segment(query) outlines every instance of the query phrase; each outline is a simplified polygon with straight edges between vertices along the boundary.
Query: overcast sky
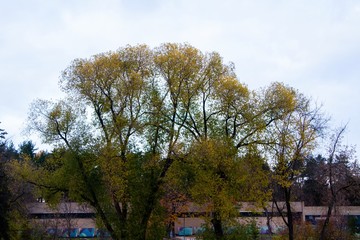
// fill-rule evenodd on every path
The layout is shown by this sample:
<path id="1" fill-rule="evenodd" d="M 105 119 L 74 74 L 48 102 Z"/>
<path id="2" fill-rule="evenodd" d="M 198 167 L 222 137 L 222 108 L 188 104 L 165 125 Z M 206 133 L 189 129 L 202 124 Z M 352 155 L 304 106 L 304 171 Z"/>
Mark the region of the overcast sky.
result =
<path id="1" fill-rule="evenodd" d="M 9 139 L 17 145 L 24 140 L 36 138 L 32 136 L 22 136 L 21 131 L 25 125 L 30 103 L 37 98 L 48 99 L 58 99 L 63 95 L 58 88 L 59 74 L 76 58 L 86 58 L 98 53 L 117 49 L 128 44 L 133 45 L 141 43 L 154 47 L 166 42 L 188 43 L 203 51 L 218 51 L 226 62 L 234 62 L 239 79 L 251 89 L 256 89 L 267 86 L 274 81 L 281 81 L 295 88 L 323 105 L 323 110 L 332 117 L 331 125 L 335 127 L 348 123 L 348 129 L 344 143 L 357 146 L 359 156 L 360 136 L 360 80 L 360 1 L 334 0 L 301 1 L 269 0 L 258 1 L 254 0 L 243 1 L 237 0 L 108 0 L 1 0 L 0 15 L 0 128 L 7 130 Z"/>

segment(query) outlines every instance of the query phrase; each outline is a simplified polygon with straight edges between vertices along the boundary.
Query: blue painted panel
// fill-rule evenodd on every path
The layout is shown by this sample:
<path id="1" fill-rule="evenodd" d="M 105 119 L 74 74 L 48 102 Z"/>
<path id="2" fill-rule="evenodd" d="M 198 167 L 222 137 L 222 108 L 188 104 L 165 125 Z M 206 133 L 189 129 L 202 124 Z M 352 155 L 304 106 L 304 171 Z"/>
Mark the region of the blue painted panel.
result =
<path id="1" fill-rule="evenodd" d="M 80 230 L 79 237 L 94 237 L 95 235 L 95 228 L 83 228 Z"/>
<path id="2" fill-rule="evenodd" d="M 190 227 L 182 227 L 178 233 L 179 236 L 189 236 L 193 235 L 193 229 Z"/>

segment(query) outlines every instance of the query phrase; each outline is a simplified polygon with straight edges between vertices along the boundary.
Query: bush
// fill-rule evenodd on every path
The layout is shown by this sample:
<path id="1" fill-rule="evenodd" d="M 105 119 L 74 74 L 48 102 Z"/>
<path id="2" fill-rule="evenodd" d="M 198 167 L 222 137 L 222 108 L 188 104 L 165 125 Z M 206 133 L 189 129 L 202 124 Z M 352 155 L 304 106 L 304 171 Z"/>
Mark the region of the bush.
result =
<path id="1" fill-rule="evenodd" d="M 224 240 L 236 240 L 240 239 L 245 240 L 258 240 L 260 236 L 260 233 L 255 221 L 255 220 L 251 221 L 251 222 L 244 224 L 236 223 L 238 224 L 225 225 L 224 228 Z M 204 230 L 200 232 L 196 235 L 201 239 L 208 240 L 214 240 L 216 239 L 213 228 L 209 225 L 204 225 L 202 229 Z"/>
<path id="2" fill-rule="evenodd" d="M 332 240 L 344 240 L 344 239 L 348 240 L 357 239 L 355 235 L 352 233 L 351 228 L 349 228 L 346 221 L 342 218 L 333 218 L 329 223 L 326 229 L 325 235 L 325 239 Z M 312 240 L 319 239 L 321 230 L 323 225 L 323 221 L 318 221 L 317 225 L 314 225 L 307 223 L 298 224 L 294 225 L 294 240 Z M 272 238 L 272 240 L 276 239 L 277 240 L 287 239 L 288 233 L 286 230 L 277 236 Z"/>

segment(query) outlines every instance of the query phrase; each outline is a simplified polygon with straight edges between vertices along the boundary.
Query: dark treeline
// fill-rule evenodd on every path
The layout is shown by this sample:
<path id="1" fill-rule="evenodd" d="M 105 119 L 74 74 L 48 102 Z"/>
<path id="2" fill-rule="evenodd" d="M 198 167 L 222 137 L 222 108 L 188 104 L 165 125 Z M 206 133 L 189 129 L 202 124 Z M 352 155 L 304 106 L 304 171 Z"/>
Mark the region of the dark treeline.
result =
<path id="1" fill-rule="evenodd" d="M 29 219 L 28 218 L 27 204 L 35 202 L 37 194 L 35 190 L 29 182 L 25 181 L 15 172 L 13 166 L 24 161 L 31 161 L 31 164 L 35 164 L 45 159 L 45 152 L 36 152 L 35 144 L 31 141 L 25 141 L 16 148 L 12 142 L 6 140 L 7 131 L 0 129 L 0 214 L 0 239 L 25 239 L 28 234 L 31 230 L 32 226 L 28 224 Z"/>

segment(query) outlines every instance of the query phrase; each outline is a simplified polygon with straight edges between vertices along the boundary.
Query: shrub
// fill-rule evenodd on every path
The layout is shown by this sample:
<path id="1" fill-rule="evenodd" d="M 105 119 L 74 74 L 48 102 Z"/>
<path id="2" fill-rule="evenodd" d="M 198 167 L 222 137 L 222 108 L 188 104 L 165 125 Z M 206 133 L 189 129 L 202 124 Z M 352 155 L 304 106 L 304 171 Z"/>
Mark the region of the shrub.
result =
<path id="1" fill-rule="evenodd" d="M 255 221 L 256 220 L 254 220 L 247 223 L 243 224 L 238 223 L 226 225 L 224 227 L 224 240 L 236 240 L 240 239 L 245 240 L 258 240 L 260 236 L 260 233 Z M 210 225 L 204 225 L 202 229 L 204 230 L 200 232 L 196 235 L 201 239 L 208 240 L 215 240 L 216 238 L 213 229 Z"/>

